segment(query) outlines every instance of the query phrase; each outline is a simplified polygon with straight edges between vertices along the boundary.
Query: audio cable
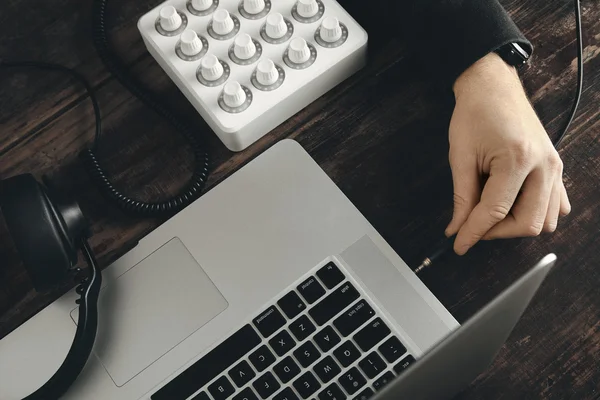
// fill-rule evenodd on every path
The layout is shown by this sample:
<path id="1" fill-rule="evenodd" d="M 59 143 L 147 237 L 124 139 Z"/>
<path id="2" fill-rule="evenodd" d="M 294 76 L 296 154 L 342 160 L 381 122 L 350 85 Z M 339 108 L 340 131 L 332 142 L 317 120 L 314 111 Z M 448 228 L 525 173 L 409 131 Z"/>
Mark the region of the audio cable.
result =
<path id="1" fill-rule="evenodd" d="M 109 178 L 107 172 L 103 169 L 96 153 L 98 149 L 102 131 L 102 119 L 97 96 L 92 84 L 81 74 L 75 70 L 59 64 L 32 61 L 10 62 L 0 62 L 0 69 L 19 68 L 30 68 L 67 73 L 83 85 L 92 104 L 95 118 L 95 134 L 92 146 L 83 150 L 80 154 L 84 166 L 93 182 L 99 189 L 101 193 L 123 211 L 134 216 L 153 217 L 167 217 L 176 213 L 200 197 L 207 180 L 209 165 L 209 159 L 197 132 L 182 119 L 162 104 L 158 97 L 144 89 L 131 75 L 112 50 L 106 31 L 106 9 L 108 0 L 94 0 L 93 9 L 93 40 L 98 54 L 104 64 L 111 74 L 130 92 L 172 125 L 181 133 L 191 146 L 195 159 L 195 166 L 190 180 L 185 188 L 178 194 L 171 198 L 164 201 L 146 202 L 134 199 L 126 195 L 116 188 Z"/>
<path id="2" fill-rule="evenodd" d="M 150 108 L 176 128 L 188 142 L 191 146 L 195 159 L 195 166 L 190 181 L 183 190 L 172 198 L 164 201 L 152 202 L 146 202 L 134 199 L 124 194 L 113 185 L 93 150 L 97 149 L 97 141 L 93 148 L 88 148 L 81 153 L 84 164 L 91 178 L 103 194 L 125 212 L 138 216 L 150 217 L 155 216 L 169 216 L 176 213 L 200 197 L 202 191 L 206 183 L 209 166 L 209 158 L 197 132 L 181 118 L 163 104 L 158 97 L 148 91 L 132 77 L 128 70 L 114 53 L 107 35 L 106 26 L 106 13 L 108 0 L 94 0 L 92 13 L 93 25 L 93 40 L 97 53 L 107 69 L 123 86 Z"/>
<path id="3" fill-rule="evenodd" d="M 443 240 L 437 245 L 429 256 L 425 258 L 422 262 L 414 271 L 417 275 L 423 270 L 427 268 L 437 261 L 437 259 L 444 255 L 448 250 L 452 249 L 456 235 Z"/>
<path id="4" fill-rule="evenodd" d="M 573 0 L 575 11 L 576 34 L 577 50 L 577 85 L 575 98 L 573 103 L 566 123 L 559 136 L 554 142 L 554 147 L 558 149 L 560 145 L 563 141 L 575 116 L 581 98 L 583 83 L 583 50 L 582 37 L 580 0 Z M 434 247 L 429 256 L 424 259 L 421 263 L 414 271 L 417 274 L 428 268 L 442 256 L 453 247 L 456 235 L 444 239 Z"/>
<path id="5" fill-rule="evenodd" d="M 581 11 L 580 0 L 573 0 L 574 4 L 575 12 L 576 36 L 577 48 L 577 86 L 575 99 L 570 110 L 569 117 L 560 135 L 554 143 L 556 148 L 558 148 L 564 139 L 575 116 L 581 98 L 583 83 L 583 49 L 582 38 L 581 15 Z"/>

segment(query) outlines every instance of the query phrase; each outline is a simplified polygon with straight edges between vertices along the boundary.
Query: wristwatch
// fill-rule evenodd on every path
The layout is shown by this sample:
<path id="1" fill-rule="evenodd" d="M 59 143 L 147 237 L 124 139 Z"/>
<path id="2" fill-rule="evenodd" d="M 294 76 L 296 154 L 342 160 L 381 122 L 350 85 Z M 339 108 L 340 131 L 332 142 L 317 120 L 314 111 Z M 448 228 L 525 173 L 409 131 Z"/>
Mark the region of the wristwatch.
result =
<path id="1" fill-rule="evenodd" d="M 508 64 L 515 67 L 526 64 L 530 57 L 530 55 L 522 46 L 517 43 L 510 43 L 503 46 L 496 50 L 496 53 Z"/>

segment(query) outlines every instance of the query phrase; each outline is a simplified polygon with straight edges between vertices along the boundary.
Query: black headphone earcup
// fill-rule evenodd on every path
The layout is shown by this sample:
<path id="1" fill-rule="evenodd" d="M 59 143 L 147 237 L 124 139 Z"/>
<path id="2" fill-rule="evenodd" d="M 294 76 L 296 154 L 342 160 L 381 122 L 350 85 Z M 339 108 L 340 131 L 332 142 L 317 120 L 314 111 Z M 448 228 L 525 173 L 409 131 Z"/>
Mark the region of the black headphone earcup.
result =
<path id="1" fill-rule="evenodd" d="M 0 181 L 0 204 L 7 226 L 22 260 L 37 291 L 47 290 L 64 280 L 70 268 L 77 263 L 78 238 L 74 237 L 73 232 L 69 225 L 81 226 L 84 220 L 78 207 L 65 207 L 71 223 L 67 224 L 63 216 L 63 210 L 52 201 L 45 187 L 38 183 L 31 174 L 23 174 Z"/>

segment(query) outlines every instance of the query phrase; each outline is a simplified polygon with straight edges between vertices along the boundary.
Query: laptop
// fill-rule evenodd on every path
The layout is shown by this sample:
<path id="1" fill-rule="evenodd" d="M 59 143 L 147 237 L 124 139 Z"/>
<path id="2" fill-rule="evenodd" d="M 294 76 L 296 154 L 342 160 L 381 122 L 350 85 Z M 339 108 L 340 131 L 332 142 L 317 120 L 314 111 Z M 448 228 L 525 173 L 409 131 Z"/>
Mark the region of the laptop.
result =
<path id="1" fill-rule="evenodd" d="M 283 139 L 145 237 L 134 248 L 104 270 L 99 306 L 99 329 L 92 357 L 64 399 L 110 400 L 242 400 L 447 398 L 461 389 L 489 365 L 556 259 L 550 254 L 462 327 L 298 143 Z M 0 341 L 0 400 L 21 399 L 42 385 L 57 369 L 70 347 L 77 322 L 76 292 L 72 291 L 61 297 Z"/>

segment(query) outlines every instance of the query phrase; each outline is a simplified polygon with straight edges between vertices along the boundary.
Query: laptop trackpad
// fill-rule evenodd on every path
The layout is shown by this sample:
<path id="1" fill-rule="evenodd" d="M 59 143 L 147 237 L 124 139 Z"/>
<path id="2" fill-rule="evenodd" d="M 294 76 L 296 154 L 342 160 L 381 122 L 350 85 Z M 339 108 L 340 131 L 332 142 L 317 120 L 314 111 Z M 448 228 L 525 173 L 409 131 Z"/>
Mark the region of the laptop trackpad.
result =
<path id="1" fill-rule="evenodd" d="M 116 280 L 102 289 L 99 302 L 99 328 L 94 352 L 116 385 L 122 386 L 155 361 L 227 308 L 228 303 L 207 275 L 178 238 L 174 238 L 125 273 Z M 76 308 L 70 315 L 76 322 L 78 311 Z"/>

